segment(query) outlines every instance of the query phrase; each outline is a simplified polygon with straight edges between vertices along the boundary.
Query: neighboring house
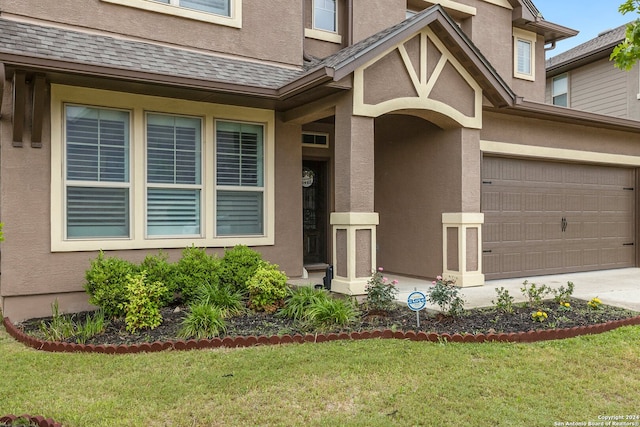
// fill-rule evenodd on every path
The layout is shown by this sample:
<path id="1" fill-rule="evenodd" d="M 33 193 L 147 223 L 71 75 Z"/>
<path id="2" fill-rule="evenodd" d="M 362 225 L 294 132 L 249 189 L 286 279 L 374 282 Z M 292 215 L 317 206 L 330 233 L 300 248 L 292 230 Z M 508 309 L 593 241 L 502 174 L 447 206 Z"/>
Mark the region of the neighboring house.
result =
<path id="1" fill-rule="evenodd" d="M 575 35 L 576 31 L 545 21 L 530 0 L 305 0 L 297 3 L 290 0 L 0 0 L 0 58 L 2 77 L 0 181 L 0 212 L 6 239 L 2 244 L 0 296 L 3 313 L 15 320 L 50 314 L 50 304 L 56 297 L 65 312 L 89 307 L 83 290 L 84 272 L 98 251 L 136 261 L 162 249 L 175 261 L 185 246 L 208 247 L 213 254 L 239 243 L 254 247 L 293 278 L 302 276 L 305 269 L 334 265 L 333 291 L 361 295 L 372 270 L 380 264 L 388 271 L 418 277 L 453 276 L 460 286 L 484 285 L 484 279 L 637 266 L 636 240 L 637 170 L 640 165 L 640 122 L 545 104 L 545 45 Z"/>
<path id="2" fill-rule="evenodd" d="M 545 97 L 546 102 L 560 106 L 623 118 L 640 120 L 640 67 L 635 67 L 629 71 L 619 70 L 609 58 L 614 47 L 622 42 L 625 38 L 626 24 L 614 29 L 604 31 L 597 37 L 558 55 L 552 57 L 546 61 L 547 79 L 547 89 Z"/>

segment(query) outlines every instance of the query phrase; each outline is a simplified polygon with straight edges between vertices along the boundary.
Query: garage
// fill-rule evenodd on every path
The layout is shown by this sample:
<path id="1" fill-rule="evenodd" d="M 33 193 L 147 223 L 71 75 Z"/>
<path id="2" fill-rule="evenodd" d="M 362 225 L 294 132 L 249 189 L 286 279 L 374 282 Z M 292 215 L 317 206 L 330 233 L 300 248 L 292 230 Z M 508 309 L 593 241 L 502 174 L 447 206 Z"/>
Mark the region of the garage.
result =
<path id="1" fill-rule="evenodd" d="M 635 267 L 635 181 L 635 170 L 631 168 L 484 156 L 482 166 L 482 187 L 481 202 L 485 220 L 483 228 L 483 269 L 486 279 L 508 278 L 629 267 Z"/>

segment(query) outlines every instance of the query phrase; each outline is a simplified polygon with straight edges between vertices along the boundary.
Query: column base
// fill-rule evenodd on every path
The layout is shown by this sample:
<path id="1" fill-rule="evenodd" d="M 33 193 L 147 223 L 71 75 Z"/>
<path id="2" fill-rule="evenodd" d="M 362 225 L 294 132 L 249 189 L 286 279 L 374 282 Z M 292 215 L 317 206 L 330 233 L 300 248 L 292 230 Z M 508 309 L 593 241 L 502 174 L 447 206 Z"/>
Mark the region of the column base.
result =
<path id="1" fill-rule="evenodd" d="M 458 272 L 445 271 L 443 276 L 455 280 L 455 286 L 460 287 L 472 287 L 481 286 L 485 285 L 485 278 L 484 274 L 476 273 L 471 273 L 461 274 Z"/>
<path id="2" fill-rule="evenodd" d="M 331 283 L 331 291 L 337 293 L 353 296 L 358 295 L 366 295 L 366 287 L 369 279 L 359 279 L 350 280 L 343 278 L 334 278 Z"/>

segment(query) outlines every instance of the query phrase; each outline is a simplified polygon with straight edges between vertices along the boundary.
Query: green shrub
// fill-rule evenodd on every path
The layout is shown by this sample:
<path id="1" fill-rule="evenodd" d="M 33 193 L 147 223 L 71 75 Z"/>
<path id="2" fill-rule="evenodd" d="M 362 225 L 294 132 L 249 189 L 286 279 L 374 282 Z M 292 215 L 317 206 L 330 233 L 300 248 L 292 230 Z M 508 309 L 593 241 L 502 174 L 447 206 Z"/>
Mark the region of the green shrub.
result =
<path id="1" fill-rule="evenodd" d="M 328 298 L 328 299 L 314 303 L 307 311 L 309 322 L 319 329 L 327 329 L 338 326 L 342 327 L 354 322 L 358 317 L 359 313 L 352 300 L 344 299 Z"/>
<path id="2" fill-rule="evenodd" d="M 500 288 L 495 288 L 497 295 L 497 300 L 495 301 L 492 300 L 492 304 L 494 304 L 498 310 L 508 314 L 514 313 L 514 307 L 513 305 L 514 301 L 514 297 L 510 295 L 508 290 L 503 287 Z"/>
<path id="3" fill-rule="evenodd" d="M 562 304 L 568 302 L 572 295 L 574 290 L 574 286 L 573 282 L 567 282 L 567 287 L 561 286 L 557 289 L 551 289 L 554 294 L 554 299 L 556 303 Z"/>
<path id="4" fill-rule="evenodd" d="M 43 334 L 44 338 L 50 341 L 64 341 L 74 337 L 77 343 L 83 344 L 88 339 L 104 331 L 106 323 L 103 311 L 98 309 L 93 315 L 88 315 L 83 323 L 75 323 L 73 315 L 69 316 L 60 313 L 57 298 L 52 305 L 52 318 L 50 322 L 41 321 L 39 325 L 40 332 Z"/>
<path id="5" fill-rule="evenodd" d="M 84 344 L 89 339 L 104 332 L 107 324 L 103 310 L 98 310 L 92 315 L 87 315 L 85 321 L 76 325 L 76 343 Z"/>
<path id="6" fill-rule="evenodd" d="M 235 316 L 240 314 L 245 311 L 244 298 L 243 294 L 237 290 L 233 290 L 215 283 L 204 283 L 198 290 L 196 300 L 199 303 L 210 305 L 219 308 L 225 317 Z"/>
<path id="7" fill-rule="evenodd" d="M 204 303 L 198 303 L 190 306 L 190 311 L 186 318 L 183 320 L 181 329 L 178 335 L 183 338 L 194 338 L 198 339 L 211 338 L 220 334 L 226 332 L 226 325 L 222 311 L 218 308 Z"/>
<path id="8" fill-rule="evenodd" d="M 306 286 L 302 286 L 291 291 L 285 301 L 283 307 L 279 310 L 278 315 L 297 321 L 302 321 L 308 319 L 308 310 L 313 306 L 329 299 L 330 297 L 329 293 L 323 289 L 316 289 Z"/>
<path id="9" fill-rule="evenodd" d="M 123 305 L 126 301 L 126 292 L 127 276 L 134 274 L 138 271 L 137 266 L 130 262 L 116 257 L 105 257 L 103 252 L 101 251 L 96 259 L 92 260 L 90 268 L 86 271 L 85 276 L 86 282 L 84 286 L 86 291 L 90 296 L 89 302 L 101 308 L 104 312 L 105 316 L 112 318 L 122 318 L 125 314 Z"/>
<path id="10" fill-rule="evenodd" d="M 199 288 L 207 283 L 214 284 L 218 284 L 218 272 L 220 264 L 220 260 L 207 254 L 205 250 L 192 246 L 184 249 L 180 260 L 175 264 L 175 287 L 181 298 L 185 303 L 189 304 L 194 302 Z"/>
<path id="11" fill-rule="evenodd" d="M 366 299 L 366 306 L 371 310 L 387 311 L 395 307 L 396 305 L 395 299 L 398 293 L 396 286 L 399 282 L 396 280 L 389 282 L 387 278 L 383 276 L 381 267 L 373 273 L 367 284 L 366 289 L 367 296 Z"/>
<path id="12" fill-rule="evenodd" d="M 219 274 L 220 283 L 225 286 L 242 290 L 246 290 L 248 282 L 253 276 L 259 268 L 266 264 L 263 260 L 261 254 L 243 245 L 238 245 L 233 248 L 225 251 L 223 258 L 221 260 Z"/>
<path id="13" fill-rule="evenodd" d="M 141 272 L 127 277 L 127 298 L 122 307 L 126 314 L 125 321 L 127 331 L 134 333 L 138 330 L 148 328 L 153 329 L 162 323 L 162 317 L 160 311 L 161 298 L 166 292 L 166 287 L 160 282 L 148 282 L 146 279 L 146 271 Z"/>
<path id="14" fill-rule="evenodd" d="M 458 316 L 464 312 L 464 301 L 458 294 L 458 289 L 454 285 L 454 281 L 449 279 L 445 279 L 441 276 L 437 276 L 437 280 L 432 282 L 433 286 L 427 291 L 426 299 L 431 303 L 438 305 L 441 312 L 446 313 L 452 316 Z"/>
<path id="15" fill-rule="evenodd" d="M 543 299 L 551 292 L 550 288 L 543 284 L 543 285 L 538 286 L 534 283 L 529 284 L 528 280 L 524 280 L 522 288 L 521 286 L 521 291 L 527 299 L 527 303 L 530 308 L 537 308 L 541 307 Z"/>
<path id="16" fill-rule="evenodd" d="M 249 292 L 249 307 L 256 311 L 275 312 L 278 307 L 282 306 L 284 298 L 289 294 L 289 288 L 287 283 L 288 277 L 282 272 L 278 270 L 278 265 L 266 265 L 259 268 L 247 283 L 247 287 Z"/>
<path id="17" fill-rule="evenodd" d="M 178 292 L 176 280 L 176 269 L 174 264 L 168 262 L 168 254 L 161 251 L 156 255 L 147 255 L 140 265 L 139 271 L 147 271 L 147 280 L 150 282 L 160 282 L 164 284 L 168 291 L 162 296 L 161 301 L 162 306 L 166 306 L 174 302 L 176 295 Z"/>

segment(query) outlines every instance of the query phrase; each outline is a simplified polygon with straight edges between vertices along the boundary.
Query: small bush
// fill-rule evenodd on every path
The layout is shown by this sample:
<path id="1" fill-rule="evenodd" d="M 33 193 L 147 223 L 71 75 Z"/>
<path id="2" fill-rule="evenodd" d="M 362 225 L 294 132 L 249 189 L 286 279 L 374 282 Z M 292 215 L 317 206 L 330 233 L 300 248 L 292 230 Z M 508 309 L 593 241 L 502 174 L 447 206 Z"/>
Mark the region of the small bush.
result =
<path id="1" fill-rule="evenodd" d="M 204 283 L 198 290 L 196 300 L 199 303 L 210 305 L 219 308 L 225 317 L 235 316 L 240 314 L 245 311 L 245 306 L 243 301 L 244 297 L 240 291 L 229 289 L 216 283 Z"/>
<path id="2" fill-rule="evenodd" d="M 304 286 L 292 290 L 286 299 L 283 306 L 278 313 L 281 316 L 297 321 L 303 321 L 308 319 L 308 310 L 315 305 L 324 302 L 331 297 L 325 289 L 315 289 L 311 287 Z"/>
<path id="3" fill-rule="evenodd" d="M 381 268 L 373 273 L 367 284 L 366 289 L 367 296 L 366 299 L 366 306 L 371 310 L 387 311 L 390 310 L 396 306 L 395 299 L 398 293 L 398 289 L 396 288 L 397 280 L 389 281 L 382 273 L 383 269 Z"/>
<path id="4" fill-rule="evenodd" d="M 226 332 L 226 325 L 222 311 L 218 308 L 204 303 L 198 303 L 191 306 L 189 313 L 182 323 L 182 327 L 178 335 L 183 338 L 192 338 L 201 339 L 214 337 Z"/>
<path id="5" fill-rule="evenodd" d="M 127 281 L 127 298 L 122 307 L 126 314 L 125 321 L 127 331 L 134 333 L 138 330 L 148 328 L 153 329 L 162 323 L 162 316 L 160 312 L 161 298 L 166 292 L 166 287 L 160 282 L 148 282 L 146 279 L 146 270 L 137 274 L 128 276 Z"/>
<path id="6" fill-rule="evenodd" d="M 573 282 L 567 282 L 567 287 L 561 286 L 557 289 L 553 289 L 554 297 L 555 302 L 560 303 L 558 304 L 564 305 L 564 303 L 567 303 L 573 294 L 574 286 Z"/>
<path id="7" fill-rule="evenodd" d="M 510 295 L 508 290 L 503 287 L 499 288 L 495 288 L 497 295 L 497 300 L 495 301 L 492 300 L 492 304 L 496 306 L 497 310 L 501 311 L 505 313 L 510 314 L 514 312 L 514 307 L 513 305 L 514 301 L 514 297 Z"/>
<path id="8" fill-rule="evenodd" d="M 192 246 L 184 249 L 180 260 L 175 264 L 175 289 L 180 295 L 183 302 L 189 304 L 195 301 L 199 288 L 206 283 L 213 284 L 218 284 L 218 271 L 220 264 L 220 260 L 207 254 L 205 250 Z"/>
<path id="9" fill-rule="evenodd" d="M 347 299 L 341 299 L 329 298 L 314 304 L 307 310 L 309 322 L 320 329 L 327 329 L 338 326 L 346 326 L 355 321 L 358 317 L 359 313 L 353 302 Z"/>
<path id="10" fill-rule="evenodd" d="M 528 307 L 533 308 L 537 308 L 541 307 L 543 299 L 551 292 L 550 288 L 543 284 L 543 285 L 538 286 L 534 283 L 529 284 L 528 280 L 524 280 L 522 288 L 521 286 L 521 291 L 527 299 L 527 303 Z"/>
<path id="11" fill-rule="evenodd" d="M 88 339 L 103 332 L 106 326 L 106 323 L 103 311 L 98 309 L 93 315 L 88 315 L 83 323 L 75 323 L 73 315 L 69 316 L 64 315 L 59 312 L 59 307 L 57 299 L 52 305 L 52 318 L 50 322 L 41 321 L 39 325 L 40 332 L 43 334 L 44 338 L 50 341 L 65 341 L 71 338 L 75 338 L 75 342 L 83 344 Z"/>
<path id="12" fill-rule="evenodd" d="M 167 306 L 173 302 L 178 292 L 176 280 L 176 269 L 174 264 L 168 262 L 168 254 L 161 251 L 156 255 L 147 255 L 140 265 L 139 270 L 148 272 L 146 277 L 149 282 L 160 282 L 164 284 L 168 291 L 162 296 L 161 301 L 162 306 Z"/>
<path id="13" fill-rule="evenodd" d="M 256 311 L 273 312 L 283 305 L 283 301 L 289 293 L 289 288 L 287 284 L 287 276 L 282 272 L 278 270 L 278 265 L 266 265 L 259 268 L 247 283 L 247 287 L 249 292 L 249 307 Z"/>
<path id="14" fill-rule="evenodd" d="M 104 332 L 107 324 L 104 314 L 103 310 L 98 310 L 92 315 L 88 315 L 83 323 L 76 324 L 76 342 L 82 344 L 83 344 L 89 339 Z"/>
<path id="15" fill-rule="evenodd" d="M 90 297 L 89 302 L 101 308 L 106 316 L 113 318 L 122 318 L 125 314 L 123 305 L 126 301 L 127 290 L 126 292 L 127 276 L 137 273 L 138 269 L 133 263 L 116 257 L 105 257 L 103 252 L 101 251 L 96 259 L 92 260 L 90 268 L 86 271 L 85 276 L 86 281 L 84 288 Z"/>
<path id="16" fill-rule="evenodd" d="M 432 287 L 427 292 L 426 299 L 431 303 L 438 305 L 441 312 L 446 313 L 452 316 L 460 316 L 464 311 L 464 300 L 458 295 L 459 291 L 454 285 L 454 281 L 449 279 L 445 279 L 441 276 L 437 276 L 437 280 L 432 282 Z"/>
<path id="17" fill-rule="evenodd" d="M 261 254 L 243 245 L 238 245 L 229 250 L 226 250 L 220 264 L 219 275 L 220 283 L 224 286 L 241 290 L 246 290 L 249 281 L 254 275 L 259 268 L 266 264 L 263 260 Z"/>

